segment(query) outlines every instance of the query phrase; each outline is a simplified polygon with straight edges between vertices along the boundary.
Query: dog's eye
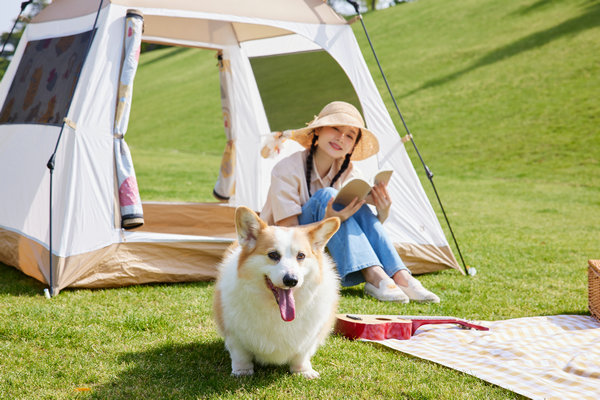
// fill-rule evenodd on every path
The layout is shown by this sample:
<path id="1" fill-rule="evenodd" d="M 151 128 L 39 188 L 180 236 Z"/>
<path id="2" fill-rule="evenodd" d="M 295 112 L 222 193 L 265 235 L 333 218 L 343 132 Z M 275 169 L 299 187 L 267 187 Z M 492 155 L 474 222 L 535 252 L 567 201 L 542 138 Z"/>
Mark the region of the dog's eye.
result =
<path id="1" fill-rule="evenodd" d="M 274 261 L 279 262 L 281 258 L 280 254 L 276 251 L 271 251 L 273 252 L 269 252 L 268 255 L 269 258 Z"/>
<path id="2" fill-rule="evenodd" d="M 300 261 L 304 259 L 305 258 L 305 254 L 301 252 L 300 251 L 297 255 L 297 260 Z"/>

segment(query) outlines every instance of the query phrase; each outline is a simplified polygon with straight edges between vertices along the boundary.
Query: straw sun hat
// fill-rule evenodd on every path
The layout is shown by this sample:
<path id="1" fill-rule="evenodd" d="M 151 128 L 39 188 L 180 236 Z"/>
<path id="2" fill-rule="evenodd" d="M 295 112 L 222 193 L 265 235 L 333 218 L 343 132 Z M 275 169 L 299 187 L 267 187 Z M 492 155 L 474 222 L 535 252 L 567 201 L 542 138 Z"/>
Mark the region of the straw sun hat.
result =
<path id="1" fill-rule="evenodd" d="M 379 151 L 379 146 L 378 141 L 374 134 L 369 130 L 365 128 L 364 121 L 359 111 L 352 105 L 348 103 L 340 101 L 335 101 L 326 105 L 316 117 L 303 128 L 297 129 L 292 132 L 291 138 L 299 143 L 306 148 L 310 148 L 315 129 L 320 127 L 331 126 L 349 126 L 359 128 L 362 133 L 360 141 L 356 145 L 352 154 L 351 159 L 357 161 L 365 159 L 375 154 Z"/>

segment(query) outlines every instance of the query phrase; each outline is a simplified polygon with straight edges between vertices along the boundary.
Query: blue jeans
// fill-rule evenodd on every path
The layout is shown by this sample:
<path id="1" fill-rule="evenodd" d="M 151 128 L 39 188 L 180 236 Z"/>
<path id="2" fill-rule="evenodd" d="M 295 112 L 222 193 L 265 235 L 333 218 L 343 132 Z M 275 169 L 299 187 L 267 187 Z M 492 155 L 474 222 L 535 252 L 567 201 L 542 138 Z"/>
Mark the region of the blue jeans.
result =
<path id="1" fill-rule="evenodd" d="M 339 229 L 329 241 L 327 247 L 337 266 L 342 286 L 353 286 L 365 281 L 360 270 L 372 266 L 381 266 L 387 275 L 391 277 L 400 270 L 404 269 L 408 270 L 404 264 L 380 222 L 366 203 L 353 215 L 342 223 Z M 329 187 L 317 191 L 302 208 L 302 213 L 298 218 L 301 225 L 317 222 L 324 218 L 328 201 L 337 194 L 337 190 Z M 344 209 L 341 204 L 334 204 L 333 209 L 338 210 Z"/>

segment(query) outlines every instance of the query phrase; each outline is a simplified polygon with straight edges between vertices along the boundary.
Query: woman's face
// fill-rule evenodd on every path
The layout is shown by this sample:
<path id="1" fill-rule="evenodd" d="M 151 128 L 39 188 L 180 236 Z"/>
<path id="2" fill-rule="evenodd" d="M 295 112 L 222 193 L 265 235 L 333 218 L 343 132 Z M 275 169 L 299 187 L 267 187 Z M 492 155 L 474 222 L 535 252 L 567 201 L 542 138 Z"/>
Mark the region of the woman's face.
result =
<path id="1" fill-rule="evenodd" d="M 325 127 L 317 128 L 315 133 L 318 137 L 318 149 L 324 152 L 329 156 L 335 159 L 342 158 L 352 151 L 359 133 L 359 128 L 348 126 L 327 126 Z"/>

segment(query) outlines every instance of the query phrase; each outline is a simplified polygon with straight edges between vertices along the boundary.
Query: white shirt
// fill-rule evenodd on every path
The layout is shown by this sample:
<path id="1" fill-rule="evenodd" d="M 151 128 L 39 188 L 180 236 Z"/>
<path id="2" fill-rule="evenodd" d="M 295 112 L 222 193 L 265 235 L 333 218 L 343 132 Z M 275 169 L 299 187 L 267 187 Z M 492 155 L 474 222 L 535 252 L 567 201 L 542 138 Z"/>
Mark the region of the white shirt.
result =
<path id="1" fill-rule="evenodd" d="M 278 162 L 272 170 L 271 183 L 265 204 L 260 214 L 261 218 L 269 224 L 272 225 L 286 218 L 302 214 L 302 207 L 309 199 L 309 195 L 306 180 L 306 159 L 310 149 L 306 149 L 292 154 Z M 319 176 L 313 156 L 313 165 L 310 186 L 312 195 L 318 190 L 329 186 L 333 178 L 339 171 L 344 159 L 337 159 L 324 177 Z M 350 162 L 348 167 L 332 187 L 338 189 L 348 180 L 361 175 Z"/>

